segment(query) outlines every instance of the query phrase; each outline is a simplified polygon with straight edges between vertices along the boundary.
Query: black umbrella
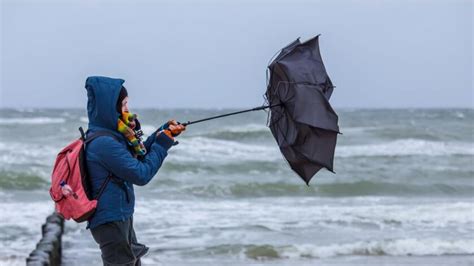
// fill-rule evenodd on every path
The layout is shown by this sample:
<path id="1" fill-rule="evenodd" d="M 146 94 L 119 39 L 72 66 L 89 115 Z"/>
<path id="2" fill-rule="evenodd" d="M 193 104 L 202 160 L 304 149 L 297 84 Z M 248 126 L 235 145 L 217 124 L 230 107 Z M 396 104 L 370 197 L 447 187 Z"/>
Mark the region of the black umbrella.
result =
<path id="1" fill-rule="evenodd" d="M 328 102 L 334 87 L 326 72 L 319 50 L 318 35 L 302 44 L 298 39 L 283 48 L 273 61 L 268 66 L 269 74 L 267 88 L 265 95 L 268 104 L 264 106 L 184 123 L 184 125 L 189 125 L 218 118 L 256 110 L 270 109 L 268 124 L 279 146 L 282 153 L 292 169 L 308 184 L 312 177 L 323 167 L 333 172 L 333 160 L 338 131 L 338 117 Z"/>
<path id="2" fill-rule="evenodd" d="M 265 95 L 269 105 L 274 105 L 269 114 L 269 126 L 279 146 L 281 151 L 293 170 L 308 184 L 311 178 L 323 167 L 333 172 L 334 153 L 339 130 L 338 123 L 338 117 L 328 102 L 334 87 L 325 69 L 319 50 L 319 35 L 302 44 L 297 40 L 286 47 L 281 52 L 269 66 L 270 77 Z"/>
<path id="3" fill-rule="evenodd" d="M 297 39 L 282 49 L 280 53 L 268 66 L 271 74 L 271 83 L 280 82 L 294 82 L 315 84 L 321 86 L 328 101 L 331 96 L 334 87 L 327 73 L 320 54 L 319 45 L 319 35 L 301 44 L 298 38 Z M 270 86 L 275 84 L 266 84 Z"/>

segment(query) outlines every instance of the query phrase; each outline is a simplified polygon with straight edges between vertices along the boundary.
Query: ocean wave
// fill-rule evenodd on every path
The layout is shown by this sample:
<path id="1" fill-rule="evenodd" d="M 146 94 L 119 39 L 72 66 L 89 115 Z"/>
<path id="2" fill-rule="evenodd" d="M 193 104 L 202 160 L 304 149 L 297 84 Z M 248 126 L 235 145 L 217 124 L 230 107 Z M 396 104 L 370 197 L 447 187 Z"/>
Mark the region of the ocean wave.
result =
<path id="1" fill-rule="evenodd" d="M 29 190 L 34 189 L 45 188 L 49 183 L 43 177 L 29 173 L 20 172 L 6 171 L 0 171 L 0 188 L 8 190 L 11 189 L 20 189 Z"/>
<path id="2" fill-rule="evenodd" d="M 208 160 L 215 161 L 242 160 L 273 161 L 280 160 L 283 158 L 276 144 L 271 145 L 253 144 L 243 143 L 235 136 L 227 138 L 211 134 L 206 136 L 197 136 L 178 139 L 182 144 L 171 151 L 176 150 L 175 159 L 186 161 L 203 161 Z M 402 139 L 388 142 L 356 145 L 337 145 L 335 156 L 340 158 L 359 157 L 400 156 L 441 156 L 464 155 L 474 155 L 474 146 L 472 143 L 458 142 L 450 142 L 432 141 L 416 139 Z"/>
<path id="3" fill-rule="evenodd" d="M 270 129 L 266 125 L 262 124 L 246 124 L 239 126 L 227 127 L 223 127 L 218 130 L 207 132 L 200 135 L 202 136 L 212 138 L 228 140 L 240 140 L 251 139 L 255 140 L 266 138 L 270 138 L 272 137 Z"/>
<path id="4" fill-rule="evenodd" d="M 223 163 L 206 163 L 199 161 L 181 161 L 170 159 L 164 163 L 161 171 L 166 171 L 175 175 L 180 175 L 184 173 L 199 174 L 210 175 L 208 174 L 227 176 L 236 174 L 247 175 L 252 175 L 254 176 L 264 174 L 270 174 L 274 175 L 289 171 L 286 164 L 276 161 L 239 161 Z"/>
<path id="5" fill-rule="evenodd" d="M 191 251 L 192 254 L 200 256 L 221 255 L 245 258 L 257 260 L 280 259 L 309 258 L 327 258 L 343 256 L 418 256 L 459 255 L 470 255 L 474 254 L 474 240 L 470 239 L 462 240 L 446 240 L 433 238 L 423 239 L 408 238 L 406 239 L 395 239 L 364 241 L 326 245 L 319 245 L 307 244 L 280 246 L 266 244 L 260 245 L 248 244 L 225 244 L 208 247 L 203 250 L 199 250 Z"/>
<path id="6" fill-rule="evenodd" d="M 52 167 L 54 163 L 54 159 L 57 154 L 62 148 L 56 143 L 52 143 L 57 146 L 39 144 L 11 142 L 9 143 L 0 142 L 0 161 L 2 164 L 0 166 L 8 166 L 10 167 L 16 165 L 29 166 L 33 166 L 37 165 L 46 166 Z"/>
<path id="7" fill-rule="evenodd" d="M 233 140 L 237 141 L 245 139 L 271 138 L 271 134 L 270 130 L 267 126 L 258 124 L 246 124 L 239 126 L 234 126 L 222 127 L 216 130 L 210 130 L 202 132 L 185 132 L 185 136 L 188 138 L 202 137 L 206 138 L 228 140 Z M 145 135 L 149 135 L 154 132 L 158 127 L 146 124 L 142 124 L 142 129 Z"/>
<path id="8" fill-rule="evenodd" d="M 413 196 L 418 197 L 429 196 L 448 196 L 452 195 L 463 196 L 471 196 L 474 189 L 472 185 L 461 184 L 457 185 L 451 184 L 413 184 L 364 181 L 319 184 L 312 186 L 304 186 L 298 183 L 269 182 L 265 183 L 259 183 L 250 181 L 246 183 L 237 183 L 225 184 L 219 183 L 203 185 L 193 184 L 189 184 L 180 186 L 181 193 L 183 193 L 189 196 L 209 198 L 220 197 L 250 198 L 257 197 L 302 197 L 306 196 L 327 197 L 346 197 L 369 196 Z M 176 186 L 174 182 L 168 187 L 160 182 L 162 193 L 165 193 L 169 189 L 173 191 Z M 174 195 L 180 192 L 169 192 Z M 296 181 L 299 177 L 295 176 Z"/>
<path id="9" fill-rule="evenodd" d="M 441 255 L 470 255 L 474 254 L 474 239 L 458 240 L 446 240 L 433 238 L 431 239 L 412 239 L 401 239 L 373 241 L 362 241 L 351 243 L 334 244 L 326 246 L 304 245 L 298 245 L 287 247 L 277 248 L 282 257 L 292 258 L 293 257 L 304 257 L 323 258 L 339 256 L 356 255 L 363 255 L 380 256 L 384 255 L 395 256 L 414 256 Z"/>
<path id="10" fill-rule="evenodd" d="M 360 181 L 350 182 L 338 182 L 321 184 L 315 185 L 316 195 L 340 197 L 353 196 L 379 195 L 398 196 L 408 195 L 417 196 L 436 195 L 440 196 L 445 195 L 470 195 L 474 188 L 474 187 L 466 184 L 458 185 L 454 184 L 438 183 L 417 184 L 409 183 L 401 183 L 377 181 L 361 180 Z"/>
<path id="11" fill-rule="evenodd" d="M 89 121 L 88 117 L 82 116 L 79 118 L 79 121 L 84 123 L 88 123 Z"/>
<path id="12" fill-rule="evenodd" d="M 467 116 L 461 111 L 453 111 L 453 113 L 452 113 L 455 117 L 461 119 L 463 119 Z"/>
<path id="13" fill-rule="evenodd" d="M 211 132 L 224 132 L 241 133 L 260 132 L 269 132 L 269 128 L 264 124 L 241 124 L 243 125 L 233 126 L 225 126 L 221 127 L 217 130 Z"/>
<path id="14" fill-rule="evenodd" d="M 247 133 L 252 132 L 269 132 L 269 127 L 264 124 L 244 124 L 244 125 L 228 127 L 225 127 L 221 130 L 223 131 L 240 133 L 239 132 Z"/>
<path id="15" fill-rule="evenodd" d="M 13 125 L 18 124 L 33 125 L 52 124 L 56 124 L 65 123 L 66 119 L 62 118 L 42 117 L 35 117 L 31 118 L 0 118 L 0 125 Z"/>
<path id="16" fill-rule="evenodd" d="M 183 138 L 179 140 L 182 144 L 169 151 L 174 156 L 170 156 L 170 160 L 184 162 L 194 161 L 207 162 L 218 162 L 241 161 L 270 161 L 281 160 L 282 157 L 277 146 L 269 146 L 245 144 L 240 142 L 234 141 L 213 139 L 205 137 L 192 137 L 190 138 Z"/>
<path id="17" fill-rule="evenodd" d="M 383 127 L 367 126 L 363 126 L 359 127 L 344 127 L 342 133 L 345 135 L 352 135 L 354 134 L 365 133 L 365 132 L 374 130 L 383 129 Z"/>
<path id="18" fill-rule="evenodd" d="M 0 206 L 2 210 L 2 219 L 0 219 L 0 265 L 25 265 L 25 260 L 28 255 L 34 248 L 37 242 L 41 237 L 41 226 L 46 216 L 55 210 L 52 201 L 38 200 L 31 202 L 18 201 L 10 202 L 3 200 Z"/>
<path id="19" fill-rule="evenodd" d="M 431 156 L 454 155 L 474 155 L 474 146 L 472 143 L 452 142 L 446 142 L 430 141 L 415 139 L 401 139 L 399 140 L 382 143 L 359 145 L 338 146 L 336 149 L 336 157 L 349 157 L 366 156 L 370 157 L 381 156 L 405 156 L 418 155 Z"/>
<path id="20" fill-rule="evenodd" d="M 468 201 L 452 202 L 442 202 L 431 200 L 411 200 L 390 202 L 390 198 L 382 197 L 371 200 L 364 198 L 351 198 L 331 200 L 312 197 L 290 198 L 279 198 L 274 197 L 241 201 L 227 199 L 213 200 L 186 200 L 178 195 L 177 199 L 141 200 L 144 204 L 137 205 L 137 213 L 151 221 L 160 220 L 165 224 L 177 224 L 184 230 L 191 230 L 195 225 L 203 222 L 203 215 L 207 221 L 215 221 L 212 226 L 222 230 L 244 226 L 262 226 L 271 231 L 280 232 L 307 230 L 320 230 L 337 231 L 348 227 L 363 230 L 371 229 L 379 231 L 395 232 L 412 232 L 421 230 L 434 231 L 447 231 L 454 235 L 468 235 L 473 233 L 474 218 L 472 214 L 473 203 Z M 154 211 L 160 209 L 159 213 Z"/>

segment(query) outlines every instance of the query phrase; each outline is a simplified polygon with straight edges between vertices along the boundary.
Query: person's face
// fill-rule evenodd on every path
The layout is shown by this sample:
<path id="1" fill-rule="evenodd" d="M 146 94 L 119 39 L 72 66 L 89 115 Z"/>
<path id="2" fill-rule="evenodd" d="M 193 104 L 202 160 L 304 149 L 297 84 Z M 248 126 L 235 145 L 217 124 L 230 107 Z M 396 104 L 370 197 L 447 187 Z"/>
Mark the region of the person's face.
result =
<path id="1" fill-rule="evenodd" d="M 122 102 L 122 113 L 125 112 L 129 112 L 128 105 L 128 96 L 124 98 Z"/>

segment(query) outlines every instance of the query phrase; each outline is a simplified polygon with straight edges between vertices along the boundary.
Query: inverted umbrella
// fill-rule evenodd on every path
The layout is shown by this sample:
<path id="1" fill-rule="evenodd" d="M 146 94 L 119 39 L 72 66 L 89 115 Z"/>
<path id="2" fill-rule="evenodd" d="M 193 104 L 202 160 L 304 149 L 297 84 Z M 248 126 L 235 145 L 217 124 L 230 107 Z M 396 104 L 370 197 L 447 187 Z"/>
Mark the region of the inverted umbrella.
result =
<path id="1" fill-rule="evenodd" d="M 302 44 L 294 42 L 286 47 L 282 52 L 269 66 L 270 76 L 265 95 L 269 105 L 274 105 L 269 114 L 269 126 L 279 146 L 282 153 L 292 169 L 308 184 L 311 178 L 323 167 L 333 172 L 333 164 L 337 135 L 339 133 L 338 118 L 328 101 L 334 88 L 323 64 L 319 49 L 318 35 Z"/>
<path id="2" fill-rule="evenodd" d="M 183 123 L 183 125 L 189 125 L 227 116 L 258 110 L 270 109 L 269 114 L 268 125 L 279 146 L 282 153 L 292 169 L 308 184 L 313 176 L 323 167 L 333 172 L 333 162 L 336 143 L 339 131 L 338 118 L 328 101 L 334 88 L 323 64 L 319 49 L 319 35 L 303 43 L 298 39 L 283 48 L 268 67 L 269 73 L 267 88 L 265 95 L 268 104 L 263 106 L 254 108 Z"/>
<path id="3" fill-rule="evenodd" d="M 270 85 L 274 86 L 278 82 L 290 82 L 307 83 L 317 85 L 321 87 L 325 96 L 329 101 L 334 87 L 327 73 L 320 54 L 319 43 L 319 35 L 303 43 L 299 43 L 299 38 L 281 50 L 283 51 L 268 65 L 271 74 L 270 81 Z"/>

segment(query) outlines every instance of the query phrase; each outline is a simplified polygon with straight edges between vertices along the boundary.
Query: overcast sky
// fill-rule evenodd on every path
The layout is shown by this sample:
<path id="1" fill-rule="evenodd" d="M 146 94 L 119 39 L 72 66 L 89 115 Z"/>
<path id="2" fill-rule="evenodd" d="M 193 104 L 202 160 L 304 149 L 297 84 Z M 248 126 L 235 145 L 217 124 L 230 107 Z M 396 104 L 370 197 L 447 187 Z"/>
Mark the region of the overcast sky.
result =
<path id="1" fill-rule="evenodd" d="M 305 39 L 321 33 L 321 51 L 329 74 L 336 86 L 331 102 L 336 107 L 473 107 L 473 0 L 421 1 L 211 1 L 39 1 L 1 0 L 1 82 L 0 107 L 84 107 L 86 103 L 85 78 L 91 74 L 125 78 L 132 107 L 206 107 L 250 107 L 262 105 L 265 88 L 265 71 L 268 61 L 276 51 L 300 36 Z"/>

